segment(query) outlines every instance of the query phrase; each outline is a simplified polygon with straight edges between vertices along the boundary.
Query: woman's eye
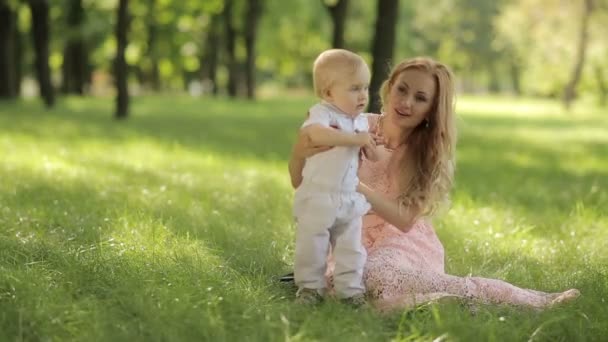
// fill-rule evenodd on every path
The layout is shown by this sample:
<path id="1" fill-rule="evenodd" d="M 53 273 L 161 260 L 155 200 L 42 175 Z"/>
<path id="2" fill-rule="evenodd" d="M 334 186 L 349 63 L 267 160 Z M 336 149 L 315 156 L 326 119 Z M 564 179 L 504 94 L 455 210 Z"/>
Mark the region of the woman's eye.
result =
<path id="1" fill-rule="evenodd" d="M 416 97 L 416 100 L 420 102 L 425 102 L 427 101 L 425 97 L 419 96 L 420 97 Z"/>
<path id="2" fill-rule="evenodd" d="M 406 92 L 406 88 L 404 87 L 398 87 L 398 91 L 402 93 L 405 93 Z"/>

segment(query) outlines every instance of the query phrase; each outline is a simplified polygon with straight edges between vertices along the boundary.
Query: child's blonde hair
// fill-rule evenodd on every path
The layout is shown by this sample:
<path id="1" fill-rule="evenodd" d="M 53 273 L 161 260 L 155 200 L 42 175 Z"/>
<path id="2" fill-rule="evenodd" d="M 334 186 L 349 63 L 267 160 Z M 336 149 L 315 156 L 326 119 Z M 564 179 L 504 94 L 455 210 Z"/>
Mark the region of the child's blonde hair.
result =
<path id="1" fill-rule="evenodd" d="M 355 73 L 363 67 L 369 70 L 367 65 L 362 57 L 350 51 L 342 49 L 330 49 L 322 52 L 316 59 L 313 65 L 313 81 L 315 94 L 320 98 L 324 98 L 326 93 L 338 79 Z"/>

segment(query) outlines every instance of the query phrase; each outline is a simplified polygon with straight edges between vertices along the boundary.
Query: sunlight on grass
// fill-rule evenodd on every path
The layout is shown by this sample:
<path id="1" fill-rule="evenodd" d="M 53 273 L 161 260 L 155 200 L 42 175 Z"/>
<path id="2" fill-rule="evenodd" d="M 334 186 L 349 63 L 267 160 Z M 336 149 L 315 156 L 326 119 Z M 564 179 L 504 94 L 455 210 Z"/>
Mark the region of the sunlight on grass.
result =
<path id="1" fill-rule="evenodd" d="M 275 278 L 291 269 L 293 250 L 292 191 L 287 172 L 287 160 L 295 133 L 312 98 L 270 99 L 256 102 L 175 97 L 135 98 L 133 117 L 124 123 L 111 120 L 111 103 L 104 99 L 65 98 L 54 111 L 44 112 L 33 101 L 0 106 L 0 214 L 0 340 L 76 339 L 81 340 L 137 339 L 238 340 L 244 336 L 252 340 L 407 340 L 443 338 L 450 340 L 539 339 L 589 340 L 605 335 L 608 264 L 608 222 L 604 208 L 608 207 L 608 127 L 604 116 L 595 108 L 578 107 L 573 115 L 564 114 L 557 103 L 546 101 L 464 97 L 458 104 L 460 138 L 456 180 L 451 209 L 434 221 L 446 249 L 446 266 L 452 274 L 502 278 L 521 286 L 551 291 L 578 286 L 584 295 L 574 306 L 540 314 L 513 308 L 483 306 L 475 317 L 459 304 L 431 304 L 387 317 L 365 310 L 356 312 L 333 301 L 313 310 L 292 305 L 293 290 L 277 283 Z"/>

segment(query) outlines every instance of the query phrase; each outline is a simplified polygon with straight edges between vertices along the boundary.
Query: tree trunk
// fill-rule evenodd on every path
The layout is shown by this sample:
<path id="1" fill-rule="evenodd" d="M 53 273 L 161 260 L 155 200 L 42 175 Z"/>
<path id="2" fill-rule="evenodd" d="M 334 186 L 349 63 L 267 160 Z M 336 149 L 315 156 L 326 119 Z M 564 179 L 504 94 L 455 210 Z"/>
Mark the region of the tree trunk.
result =
<path id="1" fill-rule="evenodd" d="M 372 44 L 372 54 L 373 58 L 372 67 L 372 76 L 369 89 L 369 94 L 370 102 L 368 112 L 379 113 L 381 108 L 379 93 L 380 86 L 390 71 L 390 64 L 393 57 L 398 10 L 398 4 L 399 0 L 378 0 L 377 7 L 377 12 L 375 28 L 375 32 Z"/>
<path id="2" fill-rule="evenodd" d="M 31 12 L 32 22 L 32 32 L 35 50 L 35 67 L 40 89 L 40 93 L 48 109 L 54 105 L 54 92 L 51 80 L 51 74 L 48 62 L 49 58 L 49 43 L 50 39 L 49 26 L 49 5 L 47 0 L 29 0 L 29 4 Z"/>
<path id="3" fill-rule="evenodd" d="M 20 62 L 16 57 L 16 52 L 18 33 L 16 22 L 16 14 L 6 2 L 3 0 L 0 3 L 0 98 L 13 98 L 18 95 L 15 87 L 16 69 L 16 65 Z"/>
<path id="4" fill-rule="evenodd" d="M 23 56 L 23 43 L 24 39 L 23 34 L 19 29 L 17 24 L 14 27 L 14 42 L 14 70 L 15 74 L 13 86 L 14 91 L 16 96 L 20 96 L 21 90 L 21 84 L 23 72 L 23 64 L 22 60 Z"/>
<path id="5" fill-rule="evenodd" d="M 491 61 L 492 62 L 489 62 L 487 71 L 488 73 L 488 89 L 490 93 L 499 93 L 500 91 L 501 86 L 500 81 L 500 77 L 495 63 Z"/>
<path id="6" fill-rule="evenodd" d="M 200 64 L 201 68 L 200 75 L 201 73 L 201 81 L 204 85 L 208 85 L 211 89 L 213 95 L 218 95 L 217 73 L 217 69 L 220 50 L 221 30 L 220 31 L 221 17 L 215 14 L 211 19 L 209 29 L 207 33 L 204 52 L 200 58 L 201 62 Z"/>
<path id="7" fill-rule="evenodd" d="M 238 67 L 235 54 L 236 38 L 236 30 L 232 22 L 233 2 L 232 0 L 226 0 L 224 6 L 224 12 L 223 12 L 225 28 L 226 52 L 226 62 L 228 69 L 228 82 L 227 89 L 229 97 L 236 97 L 237 93 L 238 71 Z"/>
<path id="8" fill-rule="evenodd" d="M 129 27 L 129 23 L 128 0 L 120 0 L 117 15 L 116 35 L 117 45 L 117 49 L 114 64 L 114 76 L 117 90 L 115 118 L 122 119 L 128 116 L 129 97 L 127 85 L 128 75 L 128 68 L 125 57 L 125 51 L 127 44 L 127 35 Z"/>
<path id="9" fill-rule="evenodd" d="M 147 54 L 150 60 L 150 64 L 149 68 L 146 72 L 145 78 L 153 90 L 158 92 L 161 88 L 160 81 L 158 55 L 156 47 L 157 33 L 157 23 L 155 17 L 157 0 L 149 0 L 148 5 L 147 28 L 148 28 L 147 47 Z"/>
<path id="10" fill-rule="evenodd" d="M 245 20 L 245 36 L 246 58 L 245 70 L 246 80 L 246 88 L 247 98 L 251 99 L 255 99 L 255 89 L 256 85 L 255 78 L 256 69 L 255 62 L 256 55 L 255 50 L 255 46 L 257 35 L 258 22 L 262 12 L 262 0 L 249 0 L 248 5 L 247 14 Z"/>
<path id="11" fill-rule="evenodd" d="M 608 98 L 608 85 L 605 78 L 604 77 L 604 69 L 598 63 L 594 66 L 596 78 L 599 94 L 599 105 L 603 107 L 604 106 L 606 106 Z"/>
<path id="12" fill-rule="evenodd" d="M 514 93 L 518 96 L 522 94 L 521 85 L 521 69 L 517 62 L 512 61 L 509 66 L 510 75 L 512 86 Z"/>
<path id="13" fill-rule="evenodd" d="M 64 52 L 63 77 L 62 92 L 83 95 L 85 90 L 85 86 L 88 82 L 87 68 L 88 62 L 88 56 L 83 35 L 84 10 L 82 4 L 82 0 L 70 0 L 68 11 L 68 24 L 69 34 Z"/>
<path id="14" fill-rule="evenodd" d="M 332 48 L 344 48 L 345 44 L 344 36 L 346 15 L 348 6 L 349 0 L 339 0 L 333 5 L 329 5 L 324 1 L 322 0 L 323 4 L 325 5 L 329 12 L 332 19 L 333 27 Z"/>
<path id="15" fill-rule="evenodd" d="M 570 79 L 564 89 L 563 102 L 565 107 L 569 109 L 573 100 L 576 98 L 576 88 L 580 80 L 585 60 L 588 41 L 588 29 L 589 19 L 593 9 L 593 0 L 584 0 L 584 8 L 581 19 L 581 24 L 578 44 L 576 61 L 571 73 Z"/>

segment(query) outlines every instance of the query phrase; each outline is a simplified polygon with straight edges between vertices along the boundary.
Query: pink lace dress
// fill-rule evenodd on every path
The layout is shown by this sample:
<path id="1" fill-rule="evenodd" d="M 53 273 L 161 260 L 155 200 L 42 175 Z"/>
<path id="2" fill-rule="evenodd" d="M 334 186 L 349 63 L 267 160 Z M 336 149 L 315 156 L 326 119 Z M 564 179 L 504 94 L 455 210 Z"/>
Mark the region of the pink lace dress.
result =
<path id="1" fill-rule="evenodd" d="M 363 219 L 362 239 L 368 255 L 363 275 L 363 279 L 367 293 L 374 306 L 381 310 L 388 310 L 412 307 L 429 301 L 447 297 L 457 297 L 487 303 L 508 304 L 540 308 L 544 308 L 558 301 L 578 296 L 578 291 L 572 290 L 561 293 L 548 293 L 517 287 L 503 281 L 476 277 L 459 277 L 446 274 L 444 270 L 444 249 L 431 224 L 424 219 L 419 220 L 409 231 L 404 233 L 371 211 Z M 360 180 L 375 190 L 396 198 L 398 188 L 391 171 L 392 159 L 393 151 L 381 148 L 380 161 L 374 163 L 363 160 L 359 173 Z M 332 267 L 330 261 L 328 271 L 330 276 Z"/>

